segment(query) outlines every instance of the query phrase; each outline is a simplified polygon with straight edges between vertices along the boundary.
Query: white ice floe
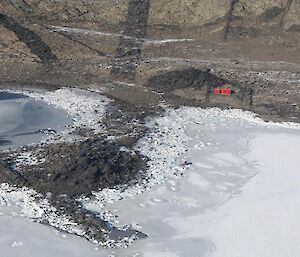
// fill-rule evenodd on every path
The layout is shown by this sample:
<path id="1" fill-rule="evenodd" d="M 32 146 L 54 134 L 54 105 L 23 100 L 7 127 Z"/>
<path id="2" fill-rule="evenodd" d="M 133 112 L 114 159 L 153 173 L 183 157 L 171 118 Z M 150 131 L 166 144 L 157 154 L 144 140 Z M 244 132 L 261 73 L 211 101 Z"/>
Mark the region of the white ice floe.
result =
<path id="1" fill-rule="evenodd" d="M 11 245 L 12 248 L 18 247 L 22 247 L 24 245 L 22 241 L 14 241 Z"/>

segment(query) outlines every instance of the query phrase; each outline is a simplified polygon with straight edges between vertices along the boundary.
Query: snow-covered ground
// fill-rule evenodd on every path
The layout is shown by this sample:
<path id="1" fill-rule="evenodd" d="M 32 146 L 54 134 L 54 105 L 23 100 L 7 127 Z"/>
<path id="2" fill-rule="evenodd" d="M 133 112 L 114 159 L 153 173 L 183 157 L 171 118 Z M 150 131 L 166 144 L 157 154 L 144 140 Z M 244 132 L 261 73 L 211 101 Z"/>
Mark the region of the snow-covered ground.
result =
<path id="1" fill-rule="evenodd" d="M 238 110 L 228 111 L 184 107 L 177 110 L 170 110 L 165 115 L 149 122 L 150 132 L 136 145 L 140 150 L 151 158 L 147 188 L 141 186 L 121 193 L 116 190 L 107 190 L 102 193 L 96 193 L 97 199 L 87 204 L 91 208 L 108 211 L 113 222 L 119 226 L 130 224 L 149 235 L 148 239 L 138 241 L 127 249 L 101 249 L 81 239 L 60 233 L 56 235 L 53 229 L 37 224 L 32 224 L 10 214 L 16 207 L 4 205 L 0 209 L 4 213 L 0 218 L 1 235 L 0 246 L 6 257 L 71 256 L 129 256 L 198 257 L 202 256 L 243 257 L 253 256 L 272 257 L 294 257 L 300 255 L 300 205 L 298 200 L 300 176 L 299 169 L 300 130 L 298 125 L 265 123 L 250 114 Z M 50 250 L 46 255 L 45 249 Z"/>

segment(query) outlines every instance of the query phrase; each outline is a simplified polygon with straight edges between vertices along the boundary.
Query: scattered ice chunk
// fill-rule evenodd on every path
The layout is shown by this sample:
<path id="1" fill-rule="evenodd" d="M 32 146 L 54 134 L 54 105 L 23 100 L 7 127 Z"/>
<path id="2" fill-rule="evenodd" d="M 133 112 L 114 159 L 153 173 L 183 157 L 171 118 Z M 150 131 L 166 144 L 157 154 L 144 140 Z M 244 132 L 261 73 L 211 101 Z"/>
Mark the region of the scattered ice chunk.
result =
<path id="1" fill-rule="evenodd" d="M 22 241 L 14 241 L 11 245 L 12 248 L 21 247 L 24 245 Z"/>

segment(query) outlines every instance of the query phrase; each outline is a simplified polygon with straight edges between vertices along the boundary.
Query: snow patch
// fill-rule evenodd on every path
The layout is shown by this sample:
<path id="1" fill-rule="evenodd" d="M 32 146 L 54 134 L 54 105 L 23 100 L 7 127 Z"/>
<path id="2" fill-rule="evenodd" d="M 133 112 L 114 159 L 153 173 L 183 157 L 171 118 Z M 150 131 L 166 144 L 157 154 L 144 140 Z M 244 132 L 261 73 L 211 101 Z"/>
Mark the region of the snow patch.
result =
<path id="1" fill-rule="evenodd" d="M 14 167 L 12 167 L 16 170 L 20 170 L 18 169 L 22 166 L 32 166 L 41 164 L 45 162 L 46 160 L 45 158 L 40 156 L 38 153 L 39 152 L 28 151 L 24 151 L 16 155 L 14 163 L 15 163 Z"/>
<path id="2" fill-rule="evenodd" d="M 112 33 L 90 30 L 75 28 L 56 26 L 49 26 L 50 30 L 54 32 L 63 32 L 80 34 L 87 35 L 94 35 L 112 37 L 120 37 L 130 39 L 134 39 L 138 41 L 142 41 L 146 43 L 147 44 L 154 44 L 158 45 L 159 44 L 163 44 L 181 42 L 187 42 L 194 41 L 194 39 L 178 39 L 174 38 L 166 39 L 157 39 L 139 38 L 123 35 L 119 33 Z"/>
<path id="3" fill-rule="evenodd" d="M 65 231 L 79 235 L 84 235 L 85 233 L 79 224 L 72 223 L 66 216 L 56 214 L 56 208 L 52 207 L 47 199 L 43 199 L 43 196 L 35 191 L 36 190 L 29 189 L 25 187 L 21 188 L 17 188 L 4 183 L 0 185 L 0 206 L 15 206 L 20 209 L 20 213 L 15 213 L 15 215 L 20 215 L 40 223 L 40 222 L 44 223 L 45 222 L 54 227 Z"/>
<path id="4" fill-rule="evenodd" d="M 69 115 L 73 117 L 74 123 L 75 128 L 87 128 L 92 129 L 96 133 L 100 132 L 103 128 L 103 126 L 100 122 L 105 113 L 105 108 L 110 101 L 108 98 L 98 93 L 85 90 L 75 89 L 63 88 L 55 91 L 49 92 L 28 92 L 24 91 L 22 93 L 31 97 L 37 100 L 42 100 L 66 111 Z"/>

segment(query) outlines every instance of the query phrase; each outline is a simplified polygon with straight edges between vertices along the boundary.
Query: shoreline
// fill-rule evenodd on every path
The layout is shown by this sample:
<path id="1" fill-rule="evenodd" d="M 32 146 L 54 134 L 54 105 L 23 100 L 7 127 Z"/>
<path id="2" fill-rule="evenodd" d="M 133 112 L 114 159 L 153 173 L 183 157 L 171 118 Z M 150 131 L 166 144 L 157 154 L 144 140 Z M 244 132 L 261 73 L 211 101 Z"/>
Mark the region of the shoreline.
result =
<path id="1" fill-rule="evenodd" d="M 157 139 L 156 131 L 151 134 L 151 126 L 144 123 L 152 119 L 151 124 L 156 124 L 156 120 L 162 120 L 171 113 L 176 113 L 176 109 L 172 109 L 172 107 L 164 108 L 155 113 L 146 113 L 136 116 L 140 110 L 131 106 L 128 110 L 125 104 L 121 102 L 119 107 L 117 100 L 106 100 L 109 98 L 100 99 L 105 92 L 100 92 L 86 91 L 79 89 L 62 88 L 55 91 L 49 92 L 45 90 L 41 91 L 16 91 L 11 88 L 10 92 L 16 92 L 56 105 L 57 108 L 62 108 L 72 116 L 76 120 L 73 128 L 67 130 L 58 135 L 58 141 L 52 136 L 41 144 L 31 147 L 22 147 L 22 151 L 18 150 L 7 153 L 2 153 L 2 160 L 10 164 L 6 167 L 5 176 L 7 176 L 3 182 L 7 182 L 7 178 L 11 179 L 9 183 L 21 183 L 18 185 L 31 185 L 17 177 L 12 176 L 7 173 L 12 165 L 20 156 L 31 155 L 26 164 L 18 164 L 20 171 L 33 175 L 33 170 L 46 169 L 50 175 L 52 170 L 56 170 L 57 163 L 59 163 L 59 159 L 53 159 L 50 165 L 45 160 L 55 153 L 56 156 L 61 151 L 63 158 L 66 158 L 64 153 L 68 147 L 76 150 L 76 145 L 84 149 L 87 145 L 87 154 L 95 147 L 103 147 L 96 142 L 116 142 L 119 148 L 124 147 L 124 153 L 131 155 L 141 152 L 140 146 L 136 145 L 141 139 L 150 133 L 154 146 Z M 158 158 L 142 151 L 139 162 L 140 164 L 144 162 L 145 167 L 141 169 L 132 167 L 135 175 L 130 175 L 118 185 L 108 183 L 109 187 L 116 188 L 124 192 L 116 198 L 123 199 L 130 195 L 134 195 L 148 190 L 157 184 L 163 183 L 165 179 L 149 172 L 151 165 L 151 158 Z M 60 199 L 56 197 L 48 199 L 55 206 L 62 209 L 62 215 L 71 215 L 71 219 L 77 219 L 73 213 L 82 203 L 88 210 L 88 204 L 85 203 L 85 197 L 92 196 L 99 200 L 100 205 L 109 200 L 110 190 L 105 189 L 105 183 L 100 193 L 94 194 L 95 189 L 91 189 L 87 191 L 83 191 L 85 196 L 75 193 L 70 193 L 70 199 Z M 299 128 L 299 124 L 293 123 L 283 123 L 265 122 L 254 113 L 235 109 L 221 109 L 208 107 L 203 110 L 209 113 L 210 111 L 214 117 L 218 112 L 223 113 L 224 117 L 233 118 L 242 118 L 249 122 L 265 126 L 278 126 Z M 189 167 L 187 159 L 182 166 L 175 171 L 170 169 L 170 173 L 176 173 L 180 178 Z M 82 124 L 86 125 L 86 129 L 76 140 L 71 139 L 73 134 L 82 129 Z M 64 105 L 62 101 L 69 94 L 76 94 L 68 96 L 74 98 L 70 105 Z M 96 213 L 95 219 L 108 219 L 110 217 L 102 216 L 101 212 L 94 209 L 92 213 Z M 176 137 L 185 137 L 181 134 L 181 127 L 174 127 L 173 130 L 179 133 Z M 180 107 L 181 110 L 188 109 L 197 111 L 197 107 Z M 124 124 L 124 117 L 129 127 L 123 126 L 120 131 L 118 124 Z M 61 191 L 54 188 L 47 192 L 55 192 L 54 196 Z M 73 159 L 81 155 L 75 151 L 71 158 Z M 178 144 L 179 148 L 175 151 L 176 155 L 183 153 Z M 41 193 L 45 194 L 49 189 L 41 187 Z M 31 168 L 30 161 L 34 160 L 37 159 L 34 163 L 34 169 Z M 71 205 L 70 210 L 63 210 L 65 205 Z M 171 132 L 168 127 L 167 130 L 161 133 L 166 135 Z M 103 149 L 112 147 L 111 143 L 106 144 Z M 128 182 L 139 185 L 138 187 L 131 187 Z M 78 103 L 83 103 L 82 107 L 77 110 Z M 89 94 L 94 100 L 87 101 Z M 87 123 L 86 114 L 88 110 L 89 121 Z M 102 102 L 100 109 L 97 101 Z M 136 124 L 132 124 L 132 119 L 136 120 Z M 80 218 L 90 212 L 84 214 L 79 214 Z M 105 230 L 105 224 L 99 225 Z M 112 104 L 118 104 L 112 109 Z M 146 179 L 145 183 L 138 184 Z M 57 186 L 61 187 L 61 181 Z M 84 105 L 85 101 L 89 105 Z M 170 137 L 170 142 L 174 141 Z M 163 155 L 163 153 L 158 153 L 158 155 Z M 120 109 L 124 112 L 119 113 Z M 72 109 L 75 104 L 76 108 Z M 117 119 L 118 123 L 114 124 Z M 175 156 L 169 158 L 177 158 Z M 62 183 L 70 183 L 66 181 Z M 117 163 L 122 166 L 123 164 Z"/>
<path id="2" fill-rule="evenodd" d="M 234 124 L 239 124 L 244 128 L 243 131 L 244 135 L 251 135 L 251 128 L 257 128 L 266 132 L 269 130 L 275 133 L 282 133 L 279 131 L 287 131 L 286 128 L 280 128 L 280 124 L 271 125 L 258 122 L 251 122 L 252 116 L 242 112 L 235 110 L 230 113 L 215 109 L 206 110 L 202 110 L 198 108 L 191 108 L 187 107 L 176 110 L 170 110 L 169 113 L 159 118 L 154 119 L 152 122 L 153 127 L 152 127 L 144 139 L 149 145 L 149 149 L 151 149 L 151 142 L 161 142 L 162 147 L 169 149 L 171 144 L 176 140 L 176 144 L 178 144 L 178 138 L 176 134 L 172 136 L 173 140 L 166 135 L 166 133 L 157 130 L 156 123 L 162 129 L 166 126 L 156 120 L 172 122 L 175 121 L 179 124 L 183 124 L 188 120 L 187 113 L 189 113 L 194 118 L 201 114 L 200 118 L 198 118 L 191 129 L 197 131 L 197 128 L 201 128 L 200 138 L 197 137 L 197 141 L 190 139 L 186 141 L 183 137 L 184 144 L 183 151 L 192 141 L 194 145 L 193 149 L 200 151 L 205 154 L 200 159 L 205 159 L 212 156 L 217 156 L 213 147 L 219 148 L 219 145 L 215 145 L 210 137 L 204 136 L 207 133 L 218 135 L 222 139 L 222 135 L 215 130 L 221 131 L 223 125 L 225 130 L 227 122 L 220 126 L 213 120 L 225 120 L 234 122 L 232 126 L 237 126 Z M 151 208 L 157 208 L 161 209 L 165 204 L 170 203 L 172 198 L 168 199 L 168 195 L 173 196 L 177 195 L 179 198 L 180 194 L 179 188 L 182 187 L 186 180 L 190 177 L 190 181 L 199 182 L 199 190 L 205 190 L 207 183 L 195 176 L 195 175 L 191 169 L 198 169 L 198 172 L 204 169 L 210 169 L 208 167 L 209 163 L 198 162 L 192 161 L 192 166 L 187 171 L 179 170 L 184 173 L 183 177 L 179 176 L 177 178 L 172 175 L 167 179 L 160 180 L 160 182 L 155 186 L 153 185 L 146 193 L 142 194 L 140 193 L 132 198 L 129 193 L 124 191 L 121 195 L 122 201 L 115 201 L 112 199 L 120 199 L 119 197 L 115 197 L 107 191 L 102 192 L 107 196 L 111 196 L 106 202 L 101 201 L 92 203 L 102 208 L 98 209 L 97 212 L 101 211 L 104 215 L 106 212 L 106 220 L 111 221 L 114 225 L 118 226 L 130 223 L 133 221 L 139 222 L 138 218 L 129 218 L 131 215 L 139 217 L 139 213 L 143 213 L 147 210 L 151 211 Z M 146 240 L 139 240 L 132 246 L 128 248 L 128 250 L 123 249 L 107 250 L 110 251 L 114 251 L 117 253 L 133 253 L 137 251 L 137 248 L 152 245 L 153 240 L 153 230 L 149 230 L 151 226 L 145 226 L 142 221 L 142 224 L 137 224 L 133 226 L 133 228 L 146 232 L 152 231 L 149 234 L 150 238 Z M 135 199 L 139 199 L 139 207 L 134 204 L 131 208 L 135 211 L 132 213 L 123 213 L 117 205 L 123 206 L 126 211 L 127 202 L 136 201 Z M 186 159 L 179 158 L 179 162 L 172 164 L 172 171 L 177 164 L 178 166 L 186 160 L 191 161 L 190 152 L 186 158 Z M 228 152 L 234 152 L 238 156 L 239 154 L 243 155 L 245 153 L 245 149 L 240 149 L 239 151 L 231 150 Z M 146 139 L 153 138 L 153 135 L 158 136 L 157 140 L 149 141 Z M 223 157 L 233 161 L 234 157 L 225 157 L 220 155 L 220 161 Z M 155 192 L 162 187 L 166 187 L 166 192 L 159 190 L 159 193 Z M 291 132 L 298 134 L 298 129 L 291 128 Z M 233 131 L 231 136 L 239 140 L 239 137 L 236 137 L 236 132 Z M 196 208 L 194 202 L 190 202 L 191 206 L 188 208 Z M 207 142 L 202 142 L 201 137 L 206 137 Z M 102 254 L 104 250 L 97 249 L 98 254 Z M 230 185 L 224 182 L 224 186 L 230 188 Z M 93 254 L 90 247 L 89 256 L 93 256 Z M 163 167 L 159 161 L 157 168 Z M 170 133 L 179 130 L 169 129 Z M 179 113 L 180 115 L 181 119 L 175 118 Z M 168 156 L 160 155 L 158 151 L 157 156 L 166 157 Z M 181 204 L 179 210 L 186 206 Z M 200 202 L 206 198 L 200 197 Z M 151 135 L 151 130 L 156 134 Z M 226 147 L 226 144 L 221 144 L 221 146 Z M 170 246 L 170 251 L 175 248 Z M 183 128 L 186 129 L 190 127 L 190 125 Z M 196 111 L 193 115 L 191 110 Z M 227 144 L 231 142 L 226 139 Z M 144 213 L 141 217 L 146 217 Z M 230 131 L 230 125 L 227 129 Z M 240 115 L 244 113 L 244 117 Z M 181 152 L 185 155 L 185 151 Z M 249 178 L 248 174 L 245 178 Z M 194 196 L 199 195 L 193 193 Z M 101 199 L 99 195 L 97 199 Z M 146 252 L 150 249 L 146 248 Z M 188 134 L 189 138 L 192 135 Z M 188 204 L 188 201 L 183 203 Z M 144 201 L 140 199 L 147 199 Z M 169 116 L 168 120 L 165 119 Z M 241 144 L 245 145 L 245 142 Z M 251 173 L 249 177 L 252 177 Z M 221 148 L 219 151 L 222 152 Z M 210 159 L 212 161 L 210 157 L 207 161 Z M 167 163 L 168 165 L 172 163 Z M 231 173 L 232 169 L 230 169 Z M 237 173 L 241 175 L 243 174 Z"/>

